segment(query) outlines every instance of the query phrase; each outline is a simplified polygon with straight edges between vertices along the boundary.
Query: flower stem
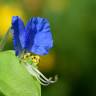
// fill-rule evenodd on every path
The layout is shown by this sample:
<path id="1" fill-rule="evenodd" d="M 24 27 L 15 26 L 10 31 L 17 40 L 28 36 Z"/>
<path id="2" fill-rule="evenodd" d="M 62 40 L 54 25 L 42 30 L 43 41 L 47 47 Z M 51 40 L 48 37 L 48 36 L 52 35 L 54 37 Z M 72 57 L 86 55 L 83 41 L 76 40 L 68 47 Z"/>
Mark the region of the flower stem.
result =
<path id="1" fill-rule="evenodd" d="M 7 40 L 9 35 L 10 31 L 11 28 L 9 28 L 2 40 L 0 42 L 0 51 L 2 51 L 3 50 Z"/>

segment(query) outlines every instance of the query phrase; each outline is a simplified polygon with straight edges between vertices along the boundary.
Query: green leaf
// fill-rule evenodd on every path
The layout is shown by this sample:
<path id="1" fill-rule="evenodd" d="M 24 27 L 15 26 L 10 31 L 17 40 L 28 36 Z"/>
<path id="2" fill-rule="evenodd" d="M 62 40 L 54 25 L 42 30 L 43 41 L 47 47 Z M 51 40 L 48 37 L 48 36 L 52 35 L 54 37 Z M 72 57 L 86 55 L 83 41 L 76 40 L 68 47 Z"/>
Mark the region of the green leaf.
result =
<path id="1" fill-rule="evenodd" d="M 23 64 L 20 64 L 19 60 L 15 55 L 14 51 L 7 51 L 3 52 L 0 52 L 0 91 L 6 96 L 41 96 L 41 87 L 39 82 L 33 77 L 29 74 Z"/>

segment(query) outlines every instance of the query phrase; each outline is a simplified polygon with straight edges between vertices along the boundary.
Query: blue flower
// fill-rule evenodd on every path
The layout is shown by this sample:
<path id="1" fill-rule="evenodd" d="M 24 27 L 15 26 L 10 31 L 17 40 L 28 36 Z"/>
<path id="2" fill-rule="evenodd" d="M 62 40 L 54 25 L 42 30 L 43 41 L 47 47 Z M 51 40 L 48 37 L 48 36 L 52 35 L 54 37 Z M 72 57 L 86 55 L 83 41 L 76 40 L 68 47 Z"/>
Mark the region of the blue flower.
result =
<path id="1" fill-rule="evenodd" d="M 14 47 L 16 51 L 16 55 L 20 55 L 22 52 L 24 50 L 28 52 L 31 52 L 38 55 L 43 55 L 48 54 L 49 50 L 53 47 L 53 40 L 52 35 L 50 29 L 50 25 L 47 19 L 42 18 L 38 17 L 34 17 L 30 19 L 26 25 L 25 27 L 23 22 L 20 18 L 20 17 L 17 16 L 13 16 L 12 21 L 12 27 L 11 27 L 13 31 L 13 41 Z"/>

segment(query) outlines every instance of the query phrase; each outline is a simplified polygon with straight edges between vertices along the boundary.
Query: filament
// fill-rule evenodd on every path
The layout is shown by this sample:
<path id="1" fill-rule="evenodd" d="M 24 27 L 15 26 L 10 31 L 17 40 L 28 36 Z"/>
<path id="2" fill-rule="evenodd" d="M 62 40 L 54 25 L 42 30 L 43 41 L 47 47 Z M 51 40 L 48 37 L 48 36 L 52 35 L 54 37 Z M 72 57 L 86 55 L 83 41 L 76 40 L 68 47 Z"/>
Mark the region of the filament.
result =
<path id="1" fill-rule="evenodd" d="M 38 69 L 31 65 L 27 63 L 25 63 L 25 66 L 30 74 L 36 77 L 36 78 L 40 83 L 42 85 L 46 86 L 52 83 L 55 83 L 57 81 L 58 77 L 56 76 L 55 75 L 55 79 L 56 80 L 52 81 L 52 78 L 47 79 Z"/>

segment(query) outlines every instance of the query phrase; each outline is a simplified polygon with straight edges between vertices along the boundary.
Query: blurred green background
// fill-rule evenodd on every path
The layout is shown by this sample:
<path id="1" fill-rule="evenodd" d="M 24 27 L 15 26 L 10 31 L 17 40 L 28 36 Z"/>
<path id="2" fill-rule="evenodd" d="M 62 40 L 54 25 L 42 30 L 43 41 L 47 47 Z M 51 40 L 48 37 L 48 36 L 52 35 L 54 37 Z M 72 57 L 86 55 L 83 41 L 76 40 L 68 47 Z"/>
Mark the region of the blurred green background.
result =
<path id="1" fill-rule="evenodd" d="M 53 76 L 58 73 L 59 78 L 58 82 L 54 84 L 50 85 L 46 87 L 42 85 L 42 96 L 96 96 L 96 0 L 0 0 L 0 38 L 3 38 L 4 35 L 11 24 L 11 19 L 13 15 L 17 15 L 22 17 L 26 25 L 26 22 L 31 18 L 29 17 L 38 16 L 44 17 L 49 19 L 51 25 L 51 29 L 53 33 L 54 41 L 54 47 L 48 55 L 41 57 L 41 62 L 39 66 L 40 70 L 48 77 Z M 5 50 L 9 49 L 13 49 L 12 41 L 11 37 L 10 37 L 5 47 Z M 2 95 L 0 95 L 0 96 L 4 96 Z"/>

